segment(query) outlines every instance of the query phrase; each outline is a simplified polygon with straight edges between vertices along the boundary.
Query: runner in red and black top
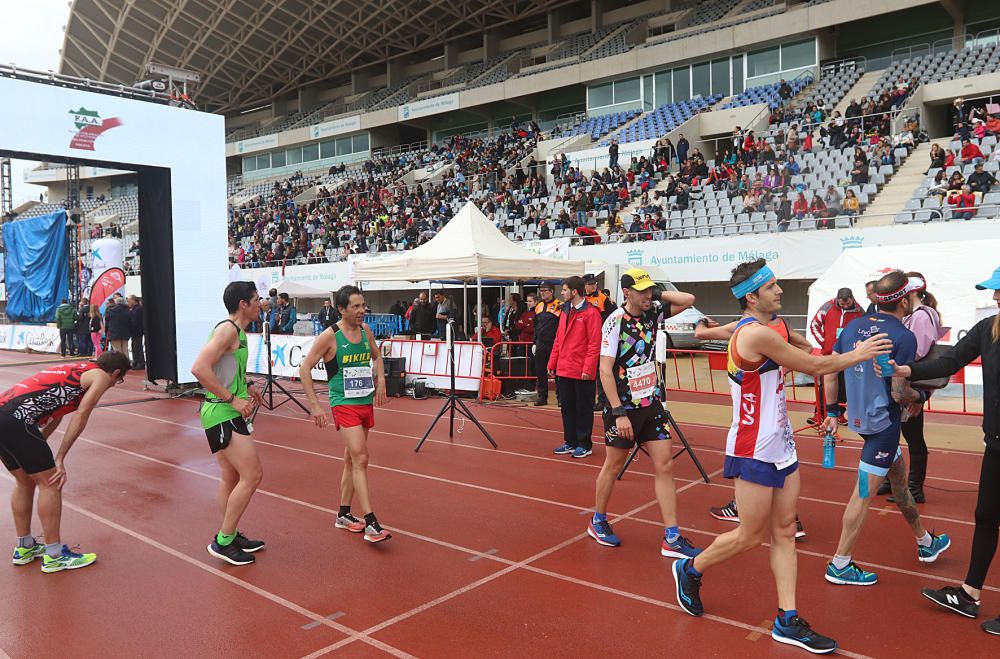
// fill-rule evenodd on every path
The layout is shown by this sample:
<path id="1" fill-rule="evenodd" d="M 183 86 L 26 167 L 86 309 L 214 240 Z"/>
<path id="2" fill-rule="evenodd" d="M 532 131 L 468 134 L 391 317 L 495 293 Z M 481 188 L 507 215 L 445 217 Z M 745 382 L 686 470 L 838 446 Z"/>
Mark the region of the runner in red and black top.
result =
<path id="1" fill-rule="evenodd" d="M 65 457 L 86 426 L 89 416 L 105 391 L 119 383 L 130 368 L 129 358 L 119 352 L 107 352 L 93 362 L 77 362 L 52 366 L 18 383 L 0 395 L 0 460 L 16 479 L 12 498 L 12 509 L 18 540 L 12 561 L 17 565 L 30 564 L 37 556 L 43 556 L 42 571 L 47 573 L 83 567 L 95 561 L 97 555 L 72 552 L 60 540 L 61 490 L 66 482 Z M 46 441 L 59 425 L 63 416 L 76 411 L 55 458 Z M 47 544 L 43 545 L 36 542 L 30 531 L 30 523 L 36 486 L 39 490 L 39 515 Z"/>
<path id="2" fill-rule="evenodd" d="M 607 507 L 615 480 L 630 452 L 638 443 L 644 447 L 653 462 L 655 476 L 655 491 L 665 527 L 661 551 L 662 556 L 679 558 L 696 556 L 699 551 L 679 533 L 676 509 L 676 497 L 672 469 L 671 437 L 663 404 L 664 392 L 656 371 L 655 346 L 659 322 L 664 314 L 672 317 L 694 304 L 694 295 L 675 291 L 664 291 L 653 298 L 655 284 L 644 269 L 630 269 L 622 275 L 621 283 L 626 303 L 610 315 L 603 325 L 600 358 L 600 379 L 609 404 L 603 411 L 606 449 L 605 461 L 597 480 L 595 512 L 587 531 L 600 545 L 617 547 L 620 543 L 606 518 Z"/>

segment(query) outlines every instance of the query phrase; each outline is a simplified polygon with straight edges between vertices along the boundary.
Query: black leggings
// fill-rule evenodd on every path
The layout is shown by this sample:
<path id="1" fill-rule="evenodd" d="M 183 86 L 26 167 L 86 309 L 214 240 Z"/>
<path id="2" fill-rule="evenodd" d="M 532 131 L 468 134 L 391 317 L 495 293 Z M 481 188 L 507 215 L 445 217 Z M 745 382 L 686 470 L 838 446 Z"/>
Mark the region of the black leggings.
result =
<path id="1" fill-rule="evenodd" d="M 964 582 L 971 587 L 982 590 L 987 573 L 998 546 L 998 532 L 1000 532 L 1000 450 L 987 447 L 983 456 L 975 517 L 975 525 L 969 571 Z"/>
<path id="2" fill-rule="evenodd" d="M 902 434 L 906 442 L 910 456 L 924 456 L 928 455 L 928 450 L 924 436 L 924 419 L 926 412 L 925 410 L 918 415 L 909 419 L 901 425 L 902 429 Z"/>

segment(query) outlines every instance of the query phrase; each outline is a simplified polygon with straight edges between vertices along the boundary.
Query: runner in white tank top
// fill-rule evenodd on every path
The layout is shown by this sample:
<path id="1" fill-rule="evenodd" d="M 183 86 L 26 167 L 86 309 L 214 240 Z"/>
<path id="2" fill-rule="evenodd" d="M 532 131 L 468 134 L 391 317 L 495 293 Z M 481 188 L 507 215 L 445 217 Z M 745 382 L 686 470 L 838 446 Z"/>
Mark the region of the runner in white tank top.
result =
<path id="1" fill-rule="evenodd" d="M 889 351 L 891 344 L 882 334 L 859 343 L 855 350 L 843 355 L 813 356 L 793 346 L 766 325 L 781 308 L 782 291 L 763 259 L 735 267 L 730 282 L 733 295 L 738 299 L 746 317 L 738 324 L 729 346 L 729 374 L 732 381 L 734 419 L 727 444 L 724 475 L 734 480 L 740 519 L 739 528 L 718 536 L 706 550 L 692 559 L 677 559 L 672 568 L 678 604 L 688 613 L 697 617 L 705 613 L 699 596 L 703 571 L 769 541 L 772 567 L 778 591 L 778 613 L 772 628 L 772 639 L 817 653 L 828 653 L 837 649 L 837 642 L 815 632 L 798 614 L 795 601 L 796 567 L 795 532 L 800 476 L 788 419 L 782 381 L 783 368 L 815 375 L 834 373 Z"/>
<path id="2" fill-rule="evenodd" d="M 769 358 L 754 362 L 742 359 L 737 350 L 737 337 L 748 324 L 761 324 L 754 318 L 749 316 L 740 320 L 728 345 L 728 372 L 733 403 L 733 421 L 727 438 L 726 455 L 731 457 L 750 458 L 777 465 L 779 469 L 792 464 L 797 460 L 795 445 L 787 413 L 787 406 L 784 389 L 784 368 Z"/>

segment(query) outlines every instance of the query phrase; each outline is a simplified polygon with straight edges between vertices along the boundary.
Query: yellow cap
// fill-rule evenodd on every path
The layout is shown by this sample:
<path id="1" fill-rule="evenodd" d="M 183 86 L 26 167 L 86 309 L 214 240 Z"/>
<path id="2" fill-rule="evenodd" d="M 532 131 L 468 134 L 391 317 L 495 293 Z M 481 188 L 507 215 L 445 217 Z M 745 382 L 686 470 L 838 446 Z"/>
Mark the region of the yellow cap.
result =
<path id="1" fill-rule="evenodd" d="M 655 286 L 655 282 L 651 279 L 649 275 L 644 269 L 634 268 L 626 271 L 622 276 L 620 281 L 622 288 L 630 288 L 637 291 L 642 291 Z"/>

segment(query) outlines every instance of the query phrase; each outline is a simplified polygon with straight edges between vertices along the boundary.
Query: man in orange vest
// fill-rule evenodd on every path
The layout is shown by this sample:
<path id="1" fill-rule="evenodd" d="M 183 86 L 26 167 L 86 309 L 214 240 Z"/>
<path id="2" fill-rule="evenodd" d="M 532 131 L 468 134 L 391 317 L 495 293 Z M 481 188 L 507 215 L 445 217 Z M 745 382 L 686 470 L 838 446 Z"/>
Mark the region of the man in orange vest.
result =
<path id="1" fill-rule="evenodd" d="M 534 349 L 537 399 L 534 406 L 547 406 L 549 388 L 548 383 L 548 363 L 552 350 L 561 311 L 562 304 L 554 298 L 552 285 L 543 283 L 538 290 L 539 301 L 533 309 L 535 315 L 534 320 Z"/>
<path id="2" fill-rule="evenodd" d="M 583 279 L 587 301 L 597 308 L 601 315 L 602 323 L 613 313 L 617 306 L 603 291 L 599 290 L 596 276 L 593 274 L 584 274 Z M 597 397 L 594 407 L 594 411 L 602 411 L 607 405 L 607 399 L 602 386 L 597 387 Z"/>

